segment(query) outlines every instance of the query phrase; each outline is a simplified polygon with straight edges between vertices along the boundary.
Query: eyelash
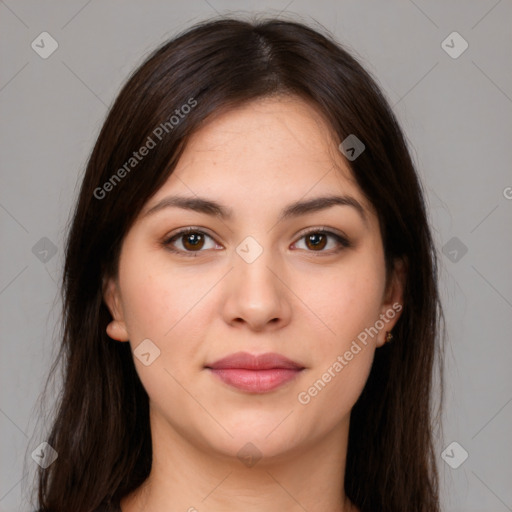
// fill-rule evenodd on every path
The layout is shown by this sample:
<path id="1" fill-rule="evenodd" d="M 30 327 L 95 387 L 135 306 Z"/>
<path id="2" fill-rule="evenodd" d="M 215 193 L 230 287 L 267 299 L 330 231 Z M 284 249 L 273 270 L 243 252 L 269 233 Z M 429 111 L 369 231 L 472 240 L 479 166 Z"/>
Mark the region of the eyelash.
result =
<path id="1" fill-rule="evenodd" d="M 344 249 L 352 247 L 351 242 L 345 237 L 323 228 L 316 228 L 301 234 L 300 238 L 297 240 L 300 240 L 312 234 L 321 234 L 333 237 L 338 243 L 342 246 L 334 250 L 328 251 L 323 250 L 319 251 L 307 250 L 315 256 L 326 256 L 336 254 Z M 173 247 L 172 242 L 187 234 L 194 233 L 204 235 L 212 239 L 212 237 L 200 229 L 192 227 L 187 227 L 167 238 L 163 240 L 162 244 L 166 250 L 176 254 L 182 255 L 186 257 L 196 257 L 205 250 L 191 251 L 184 251 Z"/>

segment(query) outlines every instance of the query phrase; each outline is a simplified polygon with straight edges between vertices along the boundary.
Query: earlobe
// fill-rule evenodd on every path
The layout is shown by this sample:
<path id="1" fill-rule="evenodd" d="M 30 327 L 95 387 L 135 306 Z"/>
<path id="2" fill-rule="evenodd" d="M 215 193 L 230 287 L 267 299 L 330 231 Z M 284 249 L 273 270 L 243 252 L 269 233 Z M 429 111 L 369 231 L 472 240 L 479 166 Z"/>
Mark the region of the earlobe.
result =
<path id="1" fill-rule="evenodd" d="M 106 330 L 108 336 L 114 340 L 124 342 L 129 340 L 127 331 L 124 322 L 113 320 L 107 325 Z"/>

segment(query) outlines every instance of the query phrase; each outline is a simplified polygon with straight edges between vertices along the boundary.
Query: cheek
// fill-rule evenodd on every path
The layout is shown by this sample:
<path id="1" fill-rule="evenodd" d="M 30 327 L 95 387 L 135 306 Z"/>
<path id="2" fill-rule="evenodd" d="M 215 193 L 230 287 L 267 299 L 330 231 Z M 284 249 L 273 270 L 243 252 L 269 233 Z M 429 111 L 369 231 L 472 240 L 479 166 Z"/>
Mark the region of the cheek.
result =
<path id="1" fill-rule="evenodd" d="M 311 368 L 296 398 L 304 415 L 304 420 L 314 422 L 319 421 L 324 425 L 333 425 L 350 412 L 365 386 L 372 365 L 375 349 L 375 339 L 365 334 L 365 330 L 374 324 L 379 317 L 383 285 L 383 276 L 376 261 L 371 259 L 372 265 L 364 265 L 364 271 L 356 270 L 352 267 L 332 274 L 329 280 L 325 280 L 323 290 L 311 290 L 308 296 L 309 305 L 328 327 L 323 329 L 323 334 L 318 336 L 310 352 Z"/>
<path id="2" fill-rule="evenodd" d="M 140 337 L 154 338 L 163 341 L 171 335 L 173 327 L 186 315 L 198 298 L 198 287 L 202 280 L 191 272 L 192 268 L 184 269 L 169 264 L 170 259 L 163 249 L 152 247 L 155 242 L 142 235 L 126 238 L 119 267 L 119 274 L 123 299 L 124 313 L 128 331 L 133 342 Z"/>
<path id="3" fill-rule="evenodd" d="M 349 412 L 360 395 L 368 377 L 374 356 L 376 338 L 369 336 L 365 330 L 374 325 L 379 316 L 385 280 L 384 262 L 379 259 L 379 253 L 369 251 L 355 255 L 336 270 L 316 277 L 317 287 L 309 286 L 305 302 L 323 322 L 314 321 L 321 331 L 310 353 L 311 369 L 297 397 L 298 402 L 303 410 L 303 414 L 313 422 L 321 415 L 325 424 L 334 424 Z"/>
<path id="4" fill-rule="evenodd" d="M 304 302 L 318 319 L 315 323 L 322 332 L 321 351 L 325 354 L 331 354 L 335 351 L 341 351 L 366 328 L 372 326 L 379 317 L 385 278 L 384 268 L 377 258 L 360 256 L 354 258 L 345 265 L 340 265 L 339 269 L 330 271 L 316 276 L 316 286 L 311 286 L 311 280 L 305 291 Z"/>
<path id="5" fill-rule="evenodd" d="M 374 353 L 373 348 L 369 346 L 365 347 L 361 345 L 358 349 L 358 353 L 354 354 L 349 350 L 334 354 L 326 360 L 325 364 L 321 364 L 304 379 L 304 384 L 297 394 L 296 400 L 300 408 L 301 420 L 303 424 L 317 425 L 320 430 L 328 429 L 339 423 L 341 419 L 347 417 L 358 399 L 366 383 L 372 364 Z M 351 360 L 346 359 L 346 352 L 352 353 Z"/>
<path id="6" fill-rule="evenodd" d="M 169 285 L 168 278 L 157 278 L 152 273 L 139 270 L 125 275 L 123 291 L 125 295 L 124 308 L 125 319 L 131 342 L 135 343 L 138 338 L 161 338 L 164 333 L 172 327 L 172 318 L 168 315 L 173 306 L 168 302 L 172 300 L 173 294 Z"/>
<path id="7" fill-rule="evenodd" d="M 210 320 L 211 310 L 208 292 L 218 279 L 217 275 L 200 275 L 192 268 L 183 269 L 170 267 L 161 261 L 161 257 L 152 259 L 151 253 L 138 257 L 132 252 L 132 257 L 126 263 L 121 276 L 124 301 L 124 314 L 132 350 L 136 348 L 142 340 L 149 339 L 160 349 L 160 356 L 155 362 L 155 366 L 162 366 L 178 375 L 184 370 L 183 360 L 193 364 L 202 338 Z M 135 360 L 139 370 L 145 369 Z"/>
<path id="8" fill-rule="evenodd" d="M 135 257 L 125 268 L 123 277 L 124 311 L 132 353 L 136 370 L 145 389 L 156 407 L 166 404 L 163 408 L 183 408 L 183 402 L 187 397 L 179 383 L 185 381 L 183 374 L 187 375 L 194 363 L 200 340 L 199 332 L 205 327 L 196 321 L 201 321 L 202 303 L 199 299 L 207 292 L 206 284 L 198 288 L 190 285 L 192 277 L 180 275 L 167 269 L 165 272 L 157 266 L 150 265 L 147 259 L 143 265 L 137 265 Z M 151 359 L 150 365 L 145 365 L 143 360 L 137 357 L 137 347 L 148 338 L 154 345 L 150 345 Z"/>

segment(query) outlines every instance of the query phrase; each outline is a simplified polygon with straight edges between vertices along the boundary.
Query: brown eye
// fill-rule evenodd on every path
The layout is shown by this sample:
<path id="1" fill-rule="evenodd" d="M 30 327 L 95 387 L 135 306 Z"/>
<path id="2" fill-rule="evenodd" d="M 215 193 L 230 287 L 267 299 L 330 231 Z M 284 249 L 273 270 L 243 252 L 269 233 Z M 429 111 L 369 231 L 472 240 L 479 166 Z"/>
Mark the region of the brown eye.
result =
<path id="1" fill-rule="evenodd" d="M 216 245 L 214 239 L 209 235 L 198 229 L 190 228 L 186 228 L 163 241 L 163 246 L 170 251 L 179 254 L 186 256 L 197 256 L 206 249 L 214 249 Z M 323 229 L 318 229 L 302 235 L 300 241 L 304 240 L 307 252 L 314 253 L 319 253 L 319 255 L 327 255 L 339 252 L 345 248 L 351 247 L 351 244 L 346 237 L 337 234 Z M 329 245 L 329 240 L 334 240 L 334 246 L 327 250 L 323 250 Z M 207 239 L 211 240 L 212 246 L 206 247 Z"/>
<path id="2" fill-rule="evenodd" d="M 163 246 L 167 249 L 173 252 L 185 255 L 190 255 L 197 256 L 200 252 L 204 252 L 205 249 L 215 248 L 215 243 L 212 237 L 198 229 L 186 228 L 177 233 L 171 237 L 163 241 Z M 209 248 L 206 244 L 207 239 L 211 240 Z"/>
<path id="3" fill-rule="evenodd" d="M 203 248 L 204 242 L 204 238 L 202 234 L 197 232 L 189 233 L 181 235 L 182 239 L 182 243 L 186 250 L 194 250 Z"/>
<path id="4" fill-rule="evenodd" d="M 305 237 L 307 247 L 316 250 L 318 249 L 321 250 L 326 246 L 327 242 L 327 236 L 323 233 L 312 233 Z"/>
<path id="5" fill-rule="evenodd" d="M 319 253 L 319 255 L 329 255 L 340 251 L 345 248 L 351 247 L 351 244 L 347 238 L 324 229 L 317 229 L 303 235 L 300 240 L 304 240 L 306 249 L 309 252 Z M 324 250 L 329 242 L 330 239 L 335 241 L 334 246 L 329 249 L 331 250 Z"/>

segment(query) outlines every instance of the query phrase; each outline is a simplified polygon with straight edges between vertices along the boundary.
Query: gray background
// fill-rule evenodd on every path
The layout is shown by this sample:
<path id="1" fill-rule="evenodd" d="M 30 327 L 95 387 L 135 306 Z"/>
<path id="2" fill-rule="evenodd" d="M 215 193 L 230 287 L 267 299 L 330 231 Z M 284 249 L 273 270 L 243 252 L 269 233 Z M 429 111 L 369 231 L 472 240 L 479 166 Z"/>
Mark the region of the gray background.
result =
<path id="1" fill-rule="evenodd" d="M 239 13 L 266 13 L 309 22 L 316 19 L 359 57 L 381 84 L 406 132 L 427 193 L 429 209 L 442 264 L 441 287 L 447 319 L 446 398 L 443 435 L 437 440 L 445 511 L 512 511 L 512 381 L 511 372 L 512 290 L 511 267 L 512 239 L 511 221 L 512 204 L 512 102 L 512 4 L 510 0 L 460 1 L 314 1 L 294 0 L 270 1 L 190 0 L 186 2 L 156 1 L 24 1 L 0 0 L 1 75 L 0 80 L 1 143 L 0 214 L 2 245 L 0 273 L 1 343 L 0 372 L 0 511 L 31 510 L 27 501 L 35 464 L 29 455 L 44 439 L 45 420 L 39 413 L 40 393 L 56 348 L 59 306 L 58 295 L 66 224 L 76 197 L 79 179 L 108 107 L 133 68 L 158 44 L 197 21 L 220 14 Z M 49 58 L 43 59 L 30 47 L 42 31 L 48 31 L 60 46 Z M 470 454 L 456 470 L 442 460 L 441 453 L 454 440 Z M 444 40 L 456 30 L 470 45 L 458 58 L 453 58 L 441 47 Z M 461 458 L 461 447 L 449 452 L 451 462 Z M 461 48 L 461 40 L 448 41 L 454 52 Z"/>

